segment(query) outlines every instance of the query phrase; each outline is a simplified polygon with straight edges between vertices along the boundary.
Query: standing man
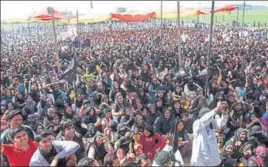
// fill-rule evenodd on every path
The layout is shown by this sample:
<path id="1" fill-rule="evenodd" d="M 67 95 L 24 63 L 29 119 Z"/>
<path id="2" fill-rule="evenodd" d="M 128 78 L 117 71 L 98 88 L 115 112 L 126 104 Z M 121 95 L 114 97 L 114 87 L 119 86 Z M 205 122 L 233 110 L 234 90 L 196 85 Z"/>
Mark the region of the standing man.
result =
<path id="1" fill-rule="evenodd" d="M 77 160 L 75 154 L 74 156 L 75 152 L 79 149 L 79 144 L 75 142 L 71 141 L 61 141 L 53 140 L 51 135 L 47 132 L 44 132 L 35 138 L 38 143 L 39 147 L 35 152 L 32 157 L 29 166 L 76 166 L 76 162 Z"/>
<path id="2" fill-rule="evenodd" d="M 26 131 L 24 127 L 20 126 L 20 127 L 12 129 L 10 132 L 10 134 L 12 141 L 13 144 L 1 144 L 1 153 L 3 153 L 7 158 L 9 162 L 10 166 L 29 166 L 30 160 L 35 151 L 37 150 L 38 144 L 34 141 L 28 138 L 27 132 Z"/>
<path id="3" fill-rule="evenodd" d="M 218 102 L 216 108 L 210 111 L 210 109 L 208 108 L 202 108 L 199 112 L 199 117 L 193 124 L 193 133 L 194 137 L 193 142 L 193 150 L 191 160 L 191 165 L 194 166 L 219 166 L 221 163 L 220 154 L 219 156 L 217 145 L 217 140 L 215 132 L 215 129 L 223 127 L 227 122 L 227 110 L 226 112 L 227 103 L 225 102 Z M 216 119 L 214 118 L 218 114 L 222 116 Z"/>

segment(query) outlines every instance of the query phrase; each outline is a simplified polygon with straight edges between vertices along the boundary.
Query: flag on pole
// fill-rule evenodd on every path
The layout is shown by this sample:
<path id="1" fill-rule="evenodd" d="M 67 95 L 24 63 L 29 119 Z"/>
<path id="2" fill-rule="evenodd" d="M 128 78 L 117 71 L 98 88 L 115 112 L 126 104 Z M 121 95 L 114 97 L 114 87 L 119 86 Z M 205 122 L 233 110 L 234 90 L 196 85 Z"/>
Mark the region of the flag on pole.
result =
<path id="1" fill-rule="evenodd" d="M 73 26 L 75 25 L 69 24 L 67 27 L 67 31 L 63 32 L 60 33 L 58 37 L 58 39 L 63 40 L 67 40 L 65 39 L 70 38 L 72 40 L 79 35 L 77 35 L 77 30 L 76 32 L 77 27 Z"/>
<path id="2" fill-rule="evenodd" d="M 63 12 L 63 18 L 67 20 L 69 20 L 75 17 L 72 12 L 73 11 L 65 11 L 67 12 Z"/>

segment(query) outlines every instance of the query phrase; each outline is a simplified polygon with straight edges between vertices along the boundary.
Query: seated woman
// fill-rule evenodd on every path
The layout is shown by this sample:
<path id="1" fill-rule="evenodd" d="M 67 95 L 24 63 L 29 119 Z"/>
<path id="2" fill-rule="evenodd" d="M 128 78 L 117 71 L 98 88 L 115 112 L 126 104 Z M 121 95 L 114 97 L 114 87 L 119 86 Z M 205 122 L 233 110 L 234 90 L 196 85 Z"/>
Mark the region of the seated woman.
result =
<path id="1" fill-rule="evenodd" d="M 104 131 L 104 135 L 107 137 L 108 141 L 113 142 L 111 143 L 116 143 L 114 142 L 118 141 L 119 137 L 120 137 L 117 130 L 117 125 L 119 124 L 115 123 L 117 122 L 111 121 L 108 125 Z"/>
<path id="2" fill-rule="evenodd" d="M 191 141 L 188 135 L 188 131 L 186 130 L 184 125 L 185 125 L 183 121 L 181 121 L 177 123 L 175 137 L 175 141 L 173 147 L 174 152 L 176 152 L 178 149 L 181 154 L 183 158 L 183 159 L 187 164 L 190 163 L 191 151 L 192 153 Z M 185 162 L 180 162 L 183 163 Z"/>
<path id="3" fill-rule="evenodd" d="M 146 117 L 146 123 L 151 124 L 149 125 L 153 125 L 155 121 L 161 114 L 159 111 L 157 111 L 155 104 L 148 104 L 148 113 Z"/>
<path id="4" fill-rule="evenodd" d="M 98 130 L 101 132 L 101 120 L 99 116 L 97 114 L 96 116 L 96 111 L 94 107 L 89 108 L 91 109 L 85 111 L 85 115 L 82 118 L 82 125 L 80 126 L 87 128 L 87 125 L 91 123 L 93 123 L 97 129 Z"/>
<path id="5" fill-rule="evenodd" d="M 56 112 L 53 108 L 49 108 L 45 114 L 45 117 L 43 123 L 44 127 L 46 127 L 52 123 L 54 117 Z"/>
<path id="6" fill-rule="evenodd" d="M 34 130 L 36 135 L 40 135 L 43 131 L 45 128 L 43 124 L 41 123 L 43 122 L 38 122 L 34 128 L 33 130 Z"/>
<path id="7" fill-rule="evenodd" d="M 222 154 L 223 157 L 230 157 L 236 159 L 238 159 L 242 157 L 243 147 L 242 147 L 248 140 L 248 131 L 246 129 L 240 128 L 235 132 L 235 134 L 232 138 L 227 141 L 223 147 Z"/>
<path id="8" fill-rule="evenodd" d="M 144 128 L 144 131 L 140 138 L 140 142 L 142 146 L 143 150 L 144 153 L 152 160 L 157 152 L 161 151 L 165 146 L 166 145 L 165 140 L 159 133 L 155 132 L 152 126 L 148 124 L 146 124 Z"/>
<path id="9" fill-rule="evenodd" d="M 124 101 L 124 98 L 121 93 L 117 93 L 116 96 L 115 102 L 112 106 L 112 111 L 111 111 L 113 119 L 113 121 L 117 122 L 118 124 L 120 121 L 121 116 L 125 114 L 125 110 L 127 109 L 127 105 Z"/>
<path id="10" fill-rule="evenodd" d="M 135 150 L 133 150 L 136 156 L 137 155 L 138 156 L 144 154 L 143 151 L 142 144 L 141 146 L 140 140 L 141 134 L 138 132 L 134 134 L 133 139 L 133 149 Z"/>
<path id="11" fill-rule="evenodd" d="M 131 129 L 132 132 L 134 132 L 137 127 L 138 129 L 139 132 L 143 132 L 143 128 L 145 125 L 146 124 L 144 118 L 143 119 L 142 115 L 136 115 L 134 124 L 133 125 Z"/>
<path id="12" fill-rule="evenodd" d="M 157 118 L 154 125 L 155 131 L 159 133 L 161 135 L 167 135 L 169 133 L 174 133 L 175 122 L 175 118 L 173 117 L 172 112 L 170 109 L 166 108 L 161 116 Z"/>
<path id="13" fill-rule="evenodd" d="M 103 164 L 103 162 L 105 155 L 109 152 L 109 148 L 113 148 L 107 143 L 106 144 L 104 138 L 101 134 L 97 134 L 94 138 L 92 143 L 90 143 L 89 147 L 87 153 L 88 151 L 88 158 L 91 158 L 97 160 L 99 164 Z"/>
<path id="14" fill-rule="evenodd" d="M 62 116 L 59 112 L 56 112 L 54 115 L 52 122 L 54 129 L 55 134 L 58 134 L 60 131 L 60 127 L 59 129 L 60 125 L 60 124 Z"/>
<path id="15" fill-rule="evenodd" d="M 266 131 L 266 128 L 262 122 L 261 120 L 256 117 L 256 113 L 255 112 L 251 112 L 250 111 L 249 116 L 250 119 L 248 124 L 246 124 L 246 128 L 249 129 L 250 129 L 255 125 L 260 125 L 261 126 L 263 131 Z"/>
<path id="16" fill-rule="evenodd" d="M 105 107 L 102 111 L 103 113 L 103 117 L 101 121 L 102 133 L 104 133 L 106 128 L 107 128 L 110 123 L 111 122 L 113 121 L 112 117 L 111 110 L 108 106 L 106 109 Z"/>

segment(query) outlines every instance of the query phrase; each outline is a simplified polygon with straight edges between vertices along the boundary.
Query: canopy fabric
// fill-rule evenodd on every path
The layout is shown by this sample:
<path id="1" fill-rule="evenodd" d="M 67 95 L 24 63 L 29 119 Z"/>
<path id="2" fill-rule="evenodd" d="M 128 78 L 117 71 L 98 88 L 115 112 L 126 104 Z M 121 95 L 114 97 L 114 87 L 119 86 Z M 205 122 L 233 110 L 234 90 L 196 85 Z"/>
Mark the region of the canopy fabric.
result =
<path id="1" fill-rule="evenodd" d="M 140 22 L 149 20 L 155 18 L 155 12 L 149 12 L 151 13 L 143 14 L 138 14 L 128 13 L 124 14 L 116 13 L 111 13 L 111 19 L 117 19 L 124 22 Z"/>
<path id="2" fill-rule="evenodd" d="M 40 12 L 34 14 L 33 18 L 34 18 L 41 21 L 50 21 L 52 18 L 50 14 L 49 14 L 47 10 L 44 10 Z M 54 10 L 54 18 L 55 20 L 59 20 L 63 18 L 63 13 L 58 11 Z"/>
<path id="3" fill-rule="evenodd" d="M 215 9 L 215 12 L 229 12 L 234 10 L 238 8 L 236 5 L 228 5 Z"/>
<path id="4" fill-rule="evenodd" d="M 208 12 L 200 10 L 196 10 L 195 13 L 196 11 L 196 15 L 204 15 L 208 14 Z"/>

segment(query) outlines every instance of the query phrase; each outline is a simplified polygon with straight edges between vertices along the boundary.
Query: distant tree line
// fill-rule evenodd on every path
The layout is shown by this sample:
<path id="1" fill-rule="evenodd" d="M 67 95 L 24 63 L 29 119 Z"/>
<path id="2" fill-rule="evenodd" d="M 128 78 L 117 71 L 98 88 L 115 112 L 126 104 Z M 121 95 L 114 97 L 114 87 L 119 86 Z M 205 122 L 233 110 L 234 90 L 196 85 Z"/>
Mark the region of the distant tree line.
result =
<path id="1" fill-rule="evenodd" d="M 257 6 L 253 5 L 247 5 L 246 3 L 245 8 L 245 10 L 267 10 L 268 8 L 265 6 L 257 5 L 259 6 L 255 5 Z M 236 5 L 240 8 L 238 9 L 243 9 L 243 4 L 238 4 Z"/>

